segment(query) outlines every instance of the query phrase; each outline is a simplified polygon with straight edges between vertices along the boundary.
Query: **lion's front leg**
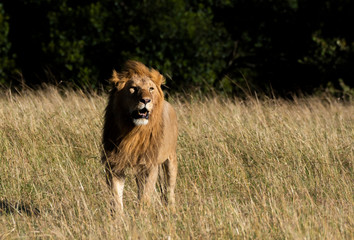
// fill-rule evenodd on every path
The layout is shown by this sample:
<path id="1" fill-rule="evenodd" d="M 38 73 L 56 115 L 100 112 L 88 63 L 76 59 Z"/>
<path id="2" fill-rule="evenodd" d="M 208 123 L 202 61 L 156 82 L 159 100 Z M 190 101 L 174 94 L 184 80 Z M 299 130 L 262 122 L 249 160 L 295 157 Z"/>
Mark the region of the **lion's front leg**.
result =
<path id="1" fill-rule="evenodd" d="M 108 183 L 110 187 L 114 197 L 114 201 L 113 205 L 120 209 L 122 212 L 123 210 L 123 194 L 125 179 L 125 175 L 123 172 L 118 174 L 114 174 L 110 172 L 108 176 L 107 177 L 107 183 Z"/>
<path id="2" fill-rule="evenodd" d="M 150 168 L 138 172 L 136 176 L 136 180 L 138 188 L 138 197 L 141 203 L 150 204 L 150 200 L 153 193 L 154 192 L 158 174 L 158 167 L 159 166 L 155 165 Z"/>

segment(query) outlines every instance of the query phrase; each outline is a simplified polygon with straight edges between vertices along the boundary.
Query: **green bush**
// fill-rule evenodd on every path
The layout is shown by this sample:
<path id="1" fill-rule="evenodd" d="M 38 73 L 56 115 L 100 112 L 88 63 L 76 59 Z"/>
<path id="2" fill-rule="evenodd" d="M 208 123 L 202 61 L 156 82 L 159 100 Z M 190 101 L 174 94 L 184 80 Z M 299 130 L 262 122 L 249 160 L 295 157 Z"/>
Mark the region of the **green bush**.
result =
<path id="1" fill-rule="evenodd" d="M 354 4 L 346 0 L 328 0 L 317 2 L 302 0 L 276 1 L 250 0 L 220 1 L 200 0 L 196 1 L 176 0 L 120 0 L 92 0 L 80 1 L 58 0 L 9 0 L 0 5 L 0 43 L 1 49 L 0 72 L 1 82 L 10 85 L 14 68 L 19 69 L 27 84 L 32 85 L 49 81 L 80 87 L 95 88 L 107 83 L 114 68 L 119 69 L 127 59 L 135 59 L 159 70 L 167 77 L 167 85 L 175 90 L 189 89 L 205 91 L 212 88 L 236 95 L 248 88 L 284 94 L 300 91 L 311 92 L 321 86 L 326 86 L 328 82 L 334 83 L 339 90 L 338 79 L 342 79 L 350 87 L 354 87 L 351 83 L 354 77 L 352 68 L 354 56 L 354 36 L 346 23 L 351 22 Z"/>
<path id="2" fill-rule="evenodd" d="M 96 85 L 98 78 L 108 74 L 103 72 L 110 65 L 109 74 L 113 67 L 117 67 L 130 57 L 140 60 L 146 64 L 157 68 L 167 76 L 171 85 L 180 87 L 189 85 L 206 86 L 213 83 L 217 76 L 218 70 L 224 66 L 229 44 L 227 32 L 220 24 L 213 23 L 213 14 L 211 8 L 200 5 L 194 8 L 184 0 L 172 1 L 123 1 L 119 2 L 111 1 L 89 2 L 79 5 L 69 5 L 69 1 L 62 0 L 47 15 L 50 25 L 50 41 L 43 46 L 44 53 L 53 56 L 55 65 L 62 65 L 65 61 L 64 72 L 73 72 L 71 81 L 87 86 L 91 84 Z"/>
<path id="3" fill-rule="evenodd" d="M 9 25 L 8 20 L 9 18 L 5 13 L 2 2 L 1 4 L 0 2 L 0 84 L 3 85 L 7 82 L 9 81 L 8 76 L 8 75 L 14 71 L 15 62 L 14 61 L 14 55 L 11 55 L 10 52 L 11 44 L 8 39 L 9 29 Z"/>

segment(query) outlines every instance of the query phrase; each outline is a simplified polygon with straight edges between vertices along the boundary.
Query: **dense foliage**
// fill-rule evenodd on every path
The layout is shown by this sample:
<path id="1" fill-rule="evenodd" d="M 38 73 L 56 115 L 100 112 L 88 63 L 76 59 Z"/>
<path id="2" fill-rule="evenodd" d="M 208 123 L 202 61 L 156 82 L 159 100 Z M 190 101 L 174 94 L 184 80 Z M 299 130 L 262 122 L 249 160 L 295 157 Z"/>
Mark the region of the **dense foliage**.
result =
<path id="1" fill-rule="evenodd" d="M 275 0 L 271 1 L 253 0 L 216 1 L 206 0 L 193 1 L 179 0 L 128 0 L 90 0 L 80 1 L 58 0 L 5 0 L 0 6 L 0 83 L 5 85 L 16 84 L 24 80 L 29 85 L 45 82 L 63 83 L 73 86 L 96 88 L 101 84 L 105 84 L 113 68 L 119 68 L 128 59 L 136 59 L 160 70 L 167 77 L 168 86 L 180 88 L 193 87 L 204 89 L 212 87 L 230 92 L 235 92 L 246 86 L 272 89 L 282 93 L 299 90 L 310 92 L 322 86 L 345 86 L 353 84 L 354 44 L 354 32 L 350 30 L 347 23 L 353 22 L 354 3 L 349 0 L 329 0 L 319 1 L 293 0 Z"/>

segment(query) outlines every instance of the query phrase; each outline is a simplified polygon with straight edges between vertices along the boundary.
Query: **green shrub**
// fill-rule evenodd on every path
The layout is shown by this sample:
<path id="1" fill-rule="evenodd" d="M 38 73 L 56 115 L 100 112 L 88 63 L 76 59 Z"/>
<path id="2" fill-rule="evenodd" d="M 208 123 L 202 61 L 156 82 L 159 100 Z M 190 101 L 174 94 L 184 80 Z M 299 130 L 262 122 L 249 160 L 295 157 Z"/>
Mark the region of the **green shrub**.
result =
<path id="1" fill-rule="evenodd" d="M 13 72 L 15 64 L 14 59 L 14 55 L 11 55 L 10 52 L 11 44 L 8 39 L 9 29 L 10 27 L 8 21 L 9 17 L 6 14 L 4 10 L 3 5 L 4 4 L 0 3 L 0 85 L 5 84 L 8 80 L 7 78 L 9 73 Z"/>

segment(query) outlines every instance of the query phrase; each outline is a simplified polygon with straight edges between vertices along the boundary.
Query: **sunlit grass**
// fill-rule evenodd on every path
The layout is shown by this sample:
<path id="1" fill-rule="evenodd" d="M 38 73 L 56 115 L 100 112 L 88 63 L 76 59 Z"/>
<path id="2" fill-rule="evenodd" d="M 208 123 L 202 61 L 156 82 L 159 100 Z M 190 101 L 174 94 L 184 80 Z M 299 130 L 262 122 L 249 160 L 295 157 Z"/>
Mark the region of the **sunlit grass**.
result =
<path id="1" fill-rule="evenodd" d="M 283 239 L 352 239 L 354 235 L 353 207 L 354 199 L 353 185 L 354 135 L 354 106 L 352 102 L 342 103 L 330 98 L 302 98 L 291 102 L 282 100 L 233 100 L 220 97 L 173 97 L 169 100 L 177 110 L 179 121 L 179 134 L 178 147 L 179 171 L 176 196 L 176 214 L 172 213 L 157 201 L 149 208 L 142 211 L 138 208 L 134 177 L 129 175 L 124 198 L 125 210 L 124 215 L 111 215 L 109 204 L 111 197 L 105 182 L 103 168 L 100 163 L 101 132 L 106 96 L 88 95 L 72 91 L 59 91 L 53 88 L 44 90 L 23 92 L 19 95 L 6 91 L 0 93 L 0 238 L 36 238 L 45 237 L 57 239 L 169 239 Z"/>

